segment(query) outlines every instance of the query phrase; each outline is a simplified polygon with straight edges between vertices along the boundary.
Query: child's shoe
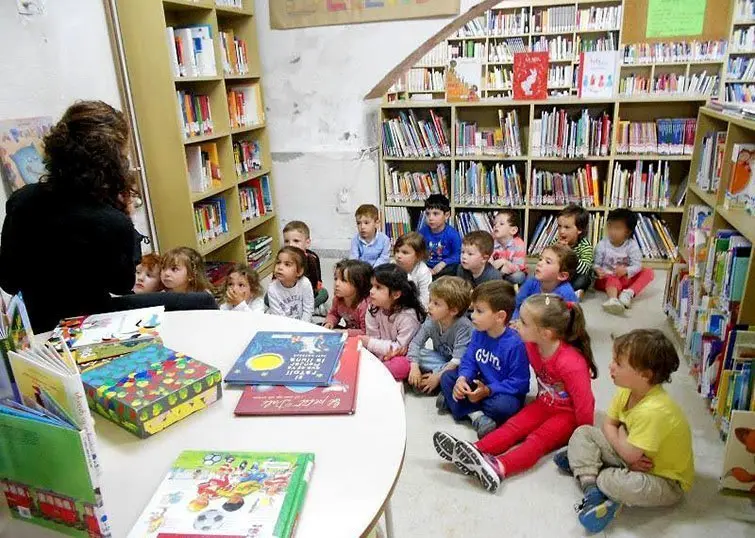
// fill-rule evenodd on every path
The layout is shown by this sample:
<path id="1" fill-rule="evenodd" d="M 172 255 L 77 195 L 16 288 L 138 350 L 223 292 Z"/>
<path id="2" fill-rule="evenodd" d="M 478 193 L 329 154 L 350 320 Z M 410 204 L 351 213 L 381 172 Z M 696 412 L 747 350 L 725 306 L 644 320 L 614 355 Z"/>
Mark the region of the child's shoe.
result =
<path id="1" fill-rule="evenodd" d="M 583 300 L 584 292 L 585 291 L 580 289 L 575 291 L 575 294 L 578 298 L 580 302 Z"/>
<path id="2" fill-rule="evenodd" d="M 475 429 L 477 433 L 478 439 L 482 439 L 486 435 L 496 429 L 497 425 L 495 421 L 491 418 L 484 414 L 479 417 L 473 420 L 472 424 Z"/>
<path id="3" fill-rule="evenodd" d="M 450 412 L 449 408 L 446 401 L 443 393 L 441 392 L 436 398 L 435 404 L 438 414 L 446 414 Z"/>
<path id="4" fill-rule="evenodd" d="M 611 298 L 602 304 L 602 308 L 607 312 L 611 314 L 617 315 L 621 315 L 625 313 L 625 308 L 619 300 L 615 298 Z"/>
<path id="5" fill-rule="evenodd" d="M 580 522 L 586 530 L 592 533 L 596 533 L 602 531 L 606 526 L 612 522 L 620 506 L 620 504 L 608 498 L 595 486 L 588 489 L 582 502 L 578 507 L 578 518 Z"/>
<path id="6" fill-rule="evenodd" d="M 446 432 L 438 431 L 433 436 L 433 444 L 438 455 L 447 461 L 455 463 L 455 447 L 459 440 Z"/>
<path id="7" fill-rule="evenodd" d="M 624 308 L 629 309 L 631 308 L 632 300 L 634 296 L 634 292 L 630 289 L 626 289 L 621 292 L 618 297 L 618 301 L 621 303 Z"/>
<path id="8" fill-rule="evenodd" d="M 553 457 L 554 462 L 560 470 L 570 475 L 574 474 L 573 473 L 569 463 L 568 457 L 568 453 L 567 449 L 563 449 L 555 454 Z"/>
<path id="9" fill-rule="evenodd" d="M 455 458 L 454 463 L 461 472 L 473 475 L 478 479 L 486 490 L 494 493 L 500 485 L 501 479 L 499 475 L 499 466 L 497 460 L 490 456 L 479 451 L 473 444 L 466 441 L 458 441 L 455 446 L 454 454 Z"/>

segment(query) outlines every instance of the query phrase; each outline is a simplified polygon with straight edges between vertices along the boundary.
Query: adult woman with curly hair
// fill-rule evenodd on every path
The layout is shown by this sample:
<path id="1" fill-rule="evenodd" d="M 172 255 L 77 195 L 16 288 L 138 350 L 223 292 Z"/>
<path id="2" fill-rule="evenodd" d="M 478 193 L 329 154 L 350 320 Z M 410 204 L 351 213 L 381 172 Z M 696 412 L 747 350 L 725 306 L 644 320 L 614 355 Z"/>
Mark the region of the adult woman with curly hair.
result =
<path id="1" fill-rule="evenodd" d="M 123 114 L 102 101 L 81 101 L 72 105 L 44 139 L 46 174 L 38 184 L 28 185 L 13 193 L 7 202 L 0 246 L 0 286 L 8 293 L 22 292 L 34 331 L 51 330 L 61 318 L 110 310 L 110 294 L 125 294 L 131 292 L 135 279 L 135 266 L 139 257 L 138 235 L 129 216 L 133 208 L 133 182 L 127 155 L 129 136 L 128 124 Z"/>

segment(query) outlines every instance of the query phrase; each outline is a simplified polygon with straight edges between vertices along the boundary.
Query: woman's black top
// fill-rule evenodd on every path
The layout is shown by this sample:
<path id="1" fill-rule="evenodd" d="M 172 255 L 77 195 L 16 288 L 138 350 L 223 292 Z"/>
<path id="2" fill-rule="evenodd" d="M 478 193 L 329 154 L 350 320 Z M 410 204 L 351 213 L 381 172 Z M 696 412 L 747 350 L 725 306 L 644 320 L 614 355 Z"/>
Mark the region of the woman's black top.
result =
<path id="1" fill-rule="evenodd" d="M 124 213 L 108 205 L 89 198 L 61 193 L 42 183 L 25 186 L 11 195 L 6 204 L 6 214 L 0 244 L 0 286 L 11 295 L 21 291 L 35 332 L 51 331 L 61 318 L 107 311 L 110 293 L 125 294 L 130 292 L 135 282 L 135 267 L 140 256 L 137 233 L 130 218 Z"/>

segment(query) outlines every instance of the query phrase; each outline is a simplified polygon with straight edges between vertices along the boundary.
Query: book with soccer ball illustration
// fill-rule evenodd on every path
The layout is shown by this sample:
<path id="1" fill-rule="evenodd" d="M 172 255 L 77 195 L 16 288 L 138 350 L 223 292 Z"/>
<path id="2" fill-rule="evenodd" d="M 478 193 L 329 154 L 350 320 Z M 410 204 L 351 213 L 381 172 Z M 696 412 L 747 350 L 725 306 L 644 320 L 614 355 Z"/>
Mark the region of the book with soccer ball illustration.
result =
<path id="1" fill-rule="evenodd" d="M 206 452 L 189 450 L 181 453 L 160 485 L 129 534 L 128 538 L 169 538 L 209 536 L 228 538 L 289 538 L 293 535 L 303 505 L 314 464 L 314 453 L 302 453 Z"/>
<path id="2" fill-rule="evenodd" d="M 257 385 L 246 387 L 234 412 L 237 416 L 254 415 L 276 415 L 353 414 L 355 409 L 360 352 L 360 345 L 358 337 L 349 337 L 346 343 L 335 370 L 332 383 L 325 387 L 300 385 L 286 386 Z"/>
<path id="3" fill-rule="evenodd" d="M 334 332 L 267 332 L 259 331 L 255 335 L 225 378 L 226 383 L 240 385 L 296 385 L 325 386 L 330 384 L 333 372 L 342 351 L 346 338 L 346 334 Z"/>

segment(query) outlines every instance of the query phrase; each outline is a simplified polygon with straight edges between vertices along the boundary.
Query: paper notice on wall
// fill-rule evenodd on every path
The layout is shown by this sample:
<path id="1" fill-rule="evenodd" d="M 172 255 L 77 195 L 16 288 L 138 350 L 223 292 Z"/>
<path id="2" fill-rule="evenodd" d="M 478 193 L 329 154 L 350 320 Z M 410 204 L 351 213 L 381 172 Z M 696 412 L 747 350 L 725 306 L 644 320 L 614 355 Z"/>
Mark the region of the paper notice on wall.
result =
<path id="1" fill-rule="evenodd" d="M 646 38 L 686 36 L 693 36 L 702 34 L 706 7 L 706 0 L 648 0 Z"/>
<path id="2" fill-rule="evenodd" d="M 271 29 L 286 29 L 316 26 L 348 24 L 392 20 L 452 16 L 459 15 L 460 0 L 271 0 L 269 4 Z"/>

